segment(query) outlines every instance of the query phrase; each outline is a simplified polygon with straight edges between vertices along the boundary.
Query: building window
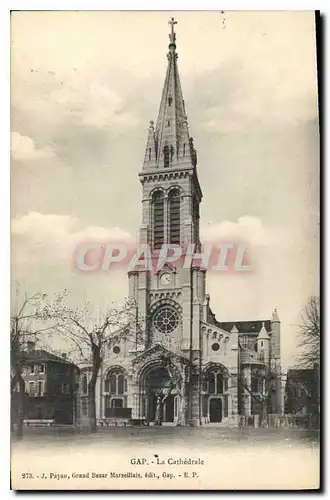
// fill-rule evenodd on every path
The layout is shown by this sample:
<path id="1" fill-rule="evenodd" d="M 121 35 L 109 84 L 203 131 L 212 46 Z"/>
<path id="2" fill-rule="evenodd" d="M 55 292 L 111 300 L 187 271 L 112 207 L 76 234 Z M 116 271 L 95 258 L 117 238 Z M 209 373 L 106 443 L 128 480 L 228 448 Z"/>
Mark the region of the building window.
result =
<path id="1" fill-rule="evenodd" d="M 63 385 L 62 383 L 62 393 L 67 395 L 68 394 L 70 393 L 70 385 L 68 383 L 64 383 Z"/>
<path id="2" fill-rule="evenodd" d="M 208 377 L 208 392 L 211 394 L 222 394 L 223 392 L 223 379 L 222 374 L 218 373 L 217 374 L 213 373 L 210 373 Z"/>
<path id="3" fill-rule="evenodd" d="M 38 381 L 37 386 L 37 396 L 39 396 L 39 397 L 43 395 L 43 383 L 42 381 Z"/>
<path id="4" fill-rule="evenodd" d="M 216 394 L 216 391 L 215 378 L 214 374 L 210 374 L 209 376 L 208 385 L 208 392 L 211 394 Z"/>
<path id="5" fill-rule="evenodd" d="M 82 379 L 82 390 L 83 394 L 87 394 L 88 390 L 88 384 L 87 377 L 85 374 Z"/>
<path id="6" fill-rule="evenodd" d="M 175 189 L 170 192 L 169 197 L 169 243 L 174 244 L 180 244 L 180 191 L 177 189 Z"/>
<path id="7" fill-rule="evenodd" d="M 123 395 L 126 391 L 127 393 L 127 380 L 124 374 L 123 370 L 118 369 L 108 373 L 108 374 L 105 381 L 105 392 L 110 394 L 111 395 Z"/>
<path id="8" fill-rule="evenodd" d="M 251 397 L 251 414 L 253 415 L 257 415 L 261 413 L 261 403 L 258 401 L 253 397 Z"/>
<path id="9" fill-rule="evenodd" d="M 194 233 L 193 238 L 194 236 L 194 242 L 197 243 L 199 242 L 199 222 L 200 220 L 199 205 L 198 201 L 195 197 L 193 200 L 193 227 Z"/>
<path id="10" fill-rule="evenodd" d="M 85 399 L 82 399 L 82 412 L 83 416 L 87 416 L 88 414 L 88 402 L 87 398 L 83 398 Z"/>
<path id="11" fill-rule="evenodd" d="M 28 383 L 27 389 L 28 395 L 33 396 L 35 396 L 35 382 L 32 381 Z"/>
<path id="12" fill-rule="evenodd" d="M 257 371 L 252 371 L 251 376 L 251 392 L 256 393 L 261 393 L 263 389 L 263 375 Z"/>
<path id="13" fill-rule="evenodd" d="M 221 370 L 217 371 L 211 371 L 206 374 L 203 379 L 202 386 L 202 390 L 211 394 L 222 394 L 228 391 L 228 378 L 225 372 Z"/>
<path id="14" fill-rule="evenodd" d="M 120 347 L 118 346 L 114 346 L 113 349 L 113 353 L 115 354 L 119 354 L 120 352 Z"/>
<path id="15" fill-rule="evenodd" d="M 117 392 L 117 378 L 115 374 L 112 374 L 110 377 L 109 382 L 108 391 L 105 392 L 110 392 L 110 394 L 116 394 Z"/>
<path id="16" fill-rule="evenodd" d="M 116 398 L 112 398 L 111 401 L 111 407 L 114 408 L 123 408 L 123 399 Z"/>
<path id="17" fill-rule="evenodd" d="M 213 351 L 217 351 L 221 348 L 220 347 L 219 343 L 213 343 L 211 347 Z"/>
<path id="18" fill-rule="evenodd" d="M 35 365 L 31 365 L 30 369 L 30 373 L 33 374 L 35 373 Z"/>
<path id="19" fill-rule="evenodd" d="M 169 108 L 171 106 L 173 98 L 172 100 L 172 97 L 170 97 L 168 98 L 168 102 Z"/>
<path id="20" fill-rule="evenodd" d="M 251 382 L 251 391 L 254 393 L 258 393 L 259 391 L 259 382 L 258 378 L 254 377 L 252 377 Z"/>
<path id="21" fill-rule="evenodd" d="M 151 148 L 149 148 L 148 156 L 149 162 L 151 159 Z"/>
<path id="22" fill-rule="evenodd" d="M 43 373 L 42 374 L 46 373 L 45 368 L 45 364 L 41 364 L 39 367 L 39 373 Z"/>
<path id="23" fill-rule="evenodd" d="M 186 146 L 185 142 L 183 145 L 183 156 L 185 156 Z"/>
<path id="24" fill-rule="evenodd" d="M 224 396 L 223 399 L 223 417 L 226 418 L 228 417 L 228 396 Z"/>
<path id="25" fill-rule="evenodd" d="M 166 334 L 170 333 L 175 330 L 179 322 L 179 318 L 178 314 L 174 308 L 166 306 L 161 308 L 156 311 L 153 317 L 153 324 L 156 329 L 160 332 Z"/>
<path id="26" fill-rule="evenodd" d="M 163 150 L 164 158 L 164 167 L 167 168 L 169 167 L 170 163 L 170 151 L 169 146 L 166 145 Z"/>
<path id="27" fill-rule="evenodd" d="M 241 340 L 241 345 L 243 348 L 247 348 L 248 346 L 248 337 L 249 336 L 246 335 L 242 336 L 240 340 Z"/>
<path id="28" fill-rule="evenodd" d="M 155 249 L 160 249 L 164 242 L 164 197 L 162 191 L 157 191 L 153 196 L 152 204 L 153 212 L 153 243 Z"/>

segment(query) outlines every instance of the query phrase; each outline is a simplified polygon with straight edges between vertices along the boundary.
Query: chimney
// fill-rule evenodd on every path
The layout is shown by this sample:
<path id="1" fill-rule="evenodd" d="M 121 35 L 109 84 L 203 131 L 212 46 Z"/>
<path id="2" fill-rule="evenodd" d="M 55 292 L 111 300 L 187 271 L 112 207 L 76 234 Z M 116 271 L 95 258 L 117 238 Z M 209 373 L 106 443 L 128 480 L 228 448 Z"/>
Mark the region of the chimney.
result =
<path id="1" fill-rule="evenodd" d="M 33 341 L 27 341 L 27 351 L 30 352 L 34 351 L 35 349 L 35 342 Z"/>

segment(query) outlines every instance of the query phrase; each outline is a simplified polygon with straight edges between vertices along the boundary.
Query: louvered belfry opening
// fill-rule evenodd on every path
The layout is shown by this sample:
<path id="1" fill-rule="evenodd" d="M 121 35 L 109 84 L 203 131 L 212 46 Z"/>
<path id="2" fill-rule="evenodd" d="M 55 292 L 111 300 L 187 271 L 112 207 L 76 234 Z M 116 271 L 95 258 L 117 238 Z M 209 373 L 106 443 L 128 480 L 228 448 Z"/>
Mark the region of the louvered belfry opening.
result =
<path id="1" fill-rule="evenodd" d="M 170 150 L 168 145 L 166 145 L 163 150 L 164 156 L 164 168 L 168 168 L 170 165 Z"/>
<path id="2" fill-rule="evenodd" d="M 199 221 L 200 217 L 199 210 L 199 205 L 198 201 L 195 196 L 193 199 L 193 240 L 195 244 L 199 244 Z"/>
<path id="3" fill-rule="evenodd" d="M 160 249 L 164 242 L 164 196 L 162 191 L 158 191 L 154 193 L 152 205 L 153 205 L 153 245 L 154 249 Z"/>
<path id="4" fill-rule="evenodd" d="M 175 189 L 170 191 L 169 198 L 169 243 L 174 244 L 180 244 L 180 191 L 177 189 Z"/>

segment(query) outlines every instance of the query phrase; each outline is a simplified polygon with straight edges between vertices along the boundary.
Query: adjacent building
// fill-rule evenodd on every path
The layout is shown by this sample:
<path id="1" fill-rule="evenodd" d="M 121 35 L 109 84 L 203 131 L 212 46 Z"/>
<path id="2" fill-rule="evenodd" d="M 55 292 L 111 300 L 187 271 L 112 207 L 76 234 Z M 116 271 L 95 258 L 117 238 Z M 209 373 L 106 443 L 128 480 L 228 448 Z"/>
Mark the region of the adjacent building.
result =
<path id="1" fill-rule="evenodd" d="M 22 375 L 25 385 L 24 416 L 25 420 L 53 420 L 58 424 L 72 424 L 76 423 L 78 407 L 77 403 L 77 389 L 79 382 L 79 368 L 74 364 L 65 358 L 65 354 L 61 357 L 53 354 L 43 349 L 36 348 L 34 343 L 29 342 L 27 353 L 24 353 L 24 363 L 22 371 Z"/>
<path id="2" fill-rule="evenodd" d="M 310 424 L 318 424 L 320 409 L 320 379 L 319 366 L 316 364 L 313 368 L 305 369 L 289 369 L 287 373 L 287 378 L 285 388 L 285 413 L 293 416 L 297 421 L 305 425 Z"/>

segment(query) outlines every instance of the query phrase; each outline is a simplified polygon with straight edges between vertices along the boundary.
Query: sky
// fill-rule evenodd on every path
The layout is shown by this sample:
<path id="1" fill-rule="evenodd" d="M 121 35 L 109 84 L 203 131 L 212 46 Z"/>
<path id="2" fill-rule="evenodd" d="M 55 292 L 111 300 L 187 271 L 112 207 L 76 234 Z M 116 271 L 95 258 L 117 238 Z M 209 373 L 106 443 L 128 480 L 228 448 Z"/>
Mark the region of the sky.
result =
<path id="1" fill-rule="evenodd" d="M 93 276 L 76 273 L 72 264 L 74 251 L 79 242 L 89 240 L 136 241 L 141 220 L 141 187 L 137 174 L 142 168 L 149 121 L 156 120 L 166 71 L 170 12 L 21 12 L 12 12 L 11 89 L 11 153 L 12 279 L 28 292 L 42 291 L 51 295 L 67 288 L 74 304 L 89 300 L 98 308 L 111 301 L 122 302 L 129 292 L 125 270 Z M 266 12 L 213 12 L 175 12 L 179 70 L 190 130 L 198 155 L 198 174 L 203 193 L 201 209 L 201 232 L 203 241 L 217 241 L 232 238 L 248 241 L 257 264 L 252 274 L 209 273 L 206 281 L 212 309 L 219 321 L 268 319 L 276 306 L 281 321 L 283 366 L 293 366 L 295 360 L 300 314 L 309 296 L 318 293 L 319 255 L 319 144 L 316 55 L 314 13 L 306 11 Z"/>

